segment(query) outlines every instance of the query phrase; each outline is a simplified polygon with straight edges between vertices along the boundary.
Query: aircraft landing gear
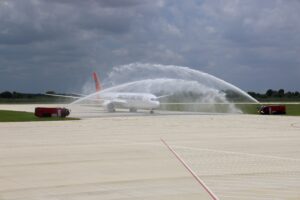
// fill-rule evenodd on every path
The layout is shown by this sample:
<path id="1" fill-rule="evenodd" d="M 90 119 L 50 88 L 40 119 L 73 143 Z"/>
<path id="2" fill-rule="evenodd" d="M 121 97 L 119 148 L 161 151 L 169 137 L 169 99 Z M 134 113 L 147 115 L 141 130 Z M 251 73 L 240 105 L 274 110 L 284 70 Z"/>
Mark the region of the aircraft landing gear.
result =
<path id="1" fill-rule="evenodd" d="M 106 110 L 111 113 L 112 113 L 116 111 L 114 108 L 111 108 Z"/>
<path id="2" fill-rule="evenodd" d="M 106 107 L 108 112 L 115 112 L 115 108 L 114 104 L 108 104 Z"/>
<path id="3" fill-rule="evenodd" d="M 129 111 L 132 112 L 137 112 L 137 109 L 135 108 L 130 108 Z"/>
<path id="4" fill-rule="evenodd" d="M 150 114 L 154 114 L 154 110 L 150 110 Z"/>

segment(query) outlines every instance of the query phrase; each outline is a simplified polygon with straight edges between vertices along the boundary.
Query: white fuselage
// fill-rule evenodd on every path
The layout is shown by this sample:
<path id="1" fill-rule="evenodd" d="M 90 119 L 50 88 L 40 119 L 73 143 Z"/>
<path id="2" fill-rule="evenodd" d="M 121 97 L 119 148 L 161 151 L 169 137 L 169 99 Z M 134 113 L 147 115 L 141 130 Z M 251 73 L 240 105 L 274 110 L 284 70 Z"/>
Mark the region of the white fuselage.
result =
<path id="1" fill-rule="evenodd" d="M 110 105 L 114 108 L 121 108 L 138 109 L 142 109 L 153 110 L 159 107 L 160 103 L 155 95 L 148 93 L 129 93 L 111 92 L 107 92 L 100 95 L 100 98 L 104 100 L 104 104 L 108 109 Z"/>

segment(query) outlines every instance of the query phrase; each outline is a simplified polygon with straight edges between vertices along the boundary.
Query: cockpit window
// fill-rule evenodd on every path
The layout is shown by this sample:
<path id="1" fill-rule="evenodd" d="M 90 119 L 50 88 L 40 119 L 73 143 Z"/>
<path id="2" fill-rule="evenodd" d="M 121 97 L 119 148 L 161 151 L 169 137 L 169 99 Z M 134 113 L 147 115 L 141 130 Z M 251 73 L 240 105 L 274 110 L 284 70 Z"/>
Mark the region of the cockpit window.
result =
<path id="1" fill-rule="evenodd" d="M 157 101 L 157 99 L 156 98 L 152 98 L 149 100 L 153 101 Z"/>

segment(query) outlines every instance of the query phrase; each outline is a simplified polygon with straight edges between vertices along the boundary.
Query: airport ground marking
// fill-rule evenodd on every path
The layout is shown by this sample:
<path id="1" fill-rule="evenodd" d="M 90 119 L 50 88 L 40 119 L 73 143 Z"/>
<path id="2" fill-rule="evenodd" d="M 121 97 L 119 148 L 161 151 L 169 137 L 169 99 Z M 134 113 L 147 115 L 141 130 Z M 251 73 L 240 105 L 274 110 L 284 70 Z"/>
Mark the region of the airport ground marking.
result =
<path id="1" fill-rule="evenodd" d="M 300 128 L 300 123 L 292 123 L 291 126 L 292 127 L 296 128 Z"/>
<path id="2" fill-rule="evenodd" d="M 162 142 L 172 153 L 181 163 L 192 175 L 195 179 L 205 190 L 213 200 L 219 200 L 219 199 L 211 190 L 200 178 L 189 166 L 179 155 L 180 154 L 177 154 L 175 150 L 171 147 L 162 139 L 161 140 Z"/>
<path id="3" fill-rule="evenodd" d="M 240 152 L 230 151 L 214 149 L 203 148 L 199 148 L 183 146 L 171 145 L 174 147 L 179 149 L 183 149 L 199 151 L 207 151 L 211 152 L 218 153 L 228 154 L 245 156 L 258 157 L 272 159 L 290 161 L 294 161 L 299 162 L 300 160 L 300 159 L 287 157 L 274 156 L 268 155 L 256 154 Z M 160 146 L 160 145 L 153 143 L 133 143 L 131 144 L 140 145 L 147 145 Z"/>
<path id="4" fill-rule="evenodd" d="M 208 151 L 218 153 L 222 153 L 235 155 L 239 155 L 248 156 L 257 157 L 273 159 L 281 160 L 292 161 L 300 161 L 300 159 L 285 157 L 276 156 L 266 155 L 256 154 L 248 153 L 238 152 L 230 151 L 220 150 L 210 149 L 198 148 L 182 146 L 177 146 L 175 145 L 176 148 L 186 149 L 200 151 Z"/>

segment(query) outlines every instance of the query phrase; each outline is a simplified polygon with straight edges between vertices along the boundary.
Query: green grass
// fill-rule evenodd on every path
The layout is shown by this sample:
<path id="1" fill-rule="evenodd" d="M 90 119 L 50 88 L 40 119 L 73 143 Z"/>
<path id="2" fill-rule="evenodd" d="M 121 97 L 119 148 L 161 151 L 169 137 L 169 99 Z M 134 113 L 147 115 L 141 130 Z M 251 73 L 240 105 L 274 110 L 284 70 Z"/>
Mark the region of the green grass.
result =
<path id="1" fill-rule="evenodd" d="M 71 120 L 78 120 L 78 118 L 64 118 L 56 117 L 40 118 L 36 117 L 33 113 L 29 112 L 14 111 L 0 110 L 0 122 L 19 122 L 38 121 L 52 121 Z"/>
<path id="2" fill-rule="evenodd" d="M 300 105 L 288 105 L 286 106 L 287 110 L 287 114 L 289 115 L 296 116 L 300 116 Z"/>
<path id="3" fill-rule="evenodd" d="M 235 106 L 240 109 L 243 113 L 248 114 L 258 114 L 258 111 L 261 106 L 262 105 L 256 104 L 258 105 L 252 104 L 236 104 Z"/>
<path id="4" fill-rule="evenodd" d="M 174 105 L 166 105 L 161 108 L 166 110 L 181 111 L 185 111 L 206 112 L 214 112 L 227 113 L 229 110 L 230 112 L 229 105 L 222 105 L 218 104 L 214 105 L 189 105 L 185 106 L 177 104 L 172 104 Z M 258 110 L 261 106 L 261 104 L 235 104 L 236 107 L 246 114 L 258 114 Z M 300 104 L 287 104 L 286 107 L 286 115 L 293 116 L 300 116 Z M 264 105 L 268 105 L 267 103 Z M 285 105 L 284 103 L 281 105 Z"/>
<path id="5" fill-rule="evenodd" d="M 258 103 L 257 105 L 251 104 L 240 104 L 235 106 L 237 107 L 245 113 L 248 114 L 258 114 L 257 112 L 260 107 L 260 106 Z M 293 116 L 300 116 L 300 104 L 287 104 L 286 107 L 286 115 Z M 285 105 L 284 103 L 281 105 Z M 267 105 L 269 104 L 264 104 Z M 272 105 L 271 103 L 270 105 Z"/>

